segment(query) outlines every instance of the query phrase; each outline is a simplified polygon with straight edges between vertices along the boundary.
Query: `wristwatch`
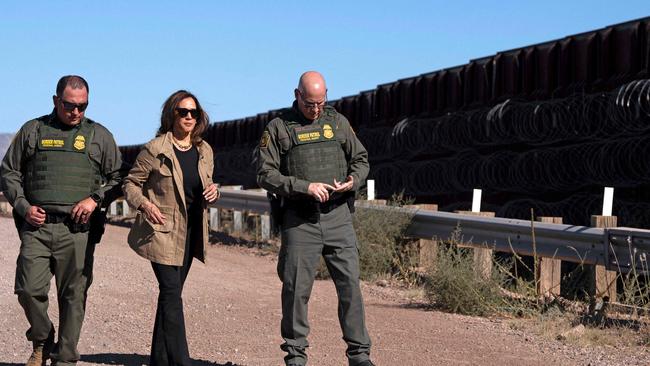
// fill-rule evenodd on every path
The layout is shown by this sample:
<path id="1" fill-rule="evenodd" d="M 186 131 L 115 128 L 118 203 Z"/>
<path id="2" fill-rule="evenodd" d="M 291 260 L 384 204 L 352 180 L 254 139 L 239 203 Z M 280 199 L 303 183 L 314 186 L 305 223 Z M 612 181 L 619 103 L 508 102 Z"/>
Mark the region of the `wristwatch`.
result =
<path id="1" fill-rule="evenodd" d="M 96 193 L 92 193 L 90 196 L 90 197 L 98 206 L 101 205 L 102 200 L 100 196 Z"/>

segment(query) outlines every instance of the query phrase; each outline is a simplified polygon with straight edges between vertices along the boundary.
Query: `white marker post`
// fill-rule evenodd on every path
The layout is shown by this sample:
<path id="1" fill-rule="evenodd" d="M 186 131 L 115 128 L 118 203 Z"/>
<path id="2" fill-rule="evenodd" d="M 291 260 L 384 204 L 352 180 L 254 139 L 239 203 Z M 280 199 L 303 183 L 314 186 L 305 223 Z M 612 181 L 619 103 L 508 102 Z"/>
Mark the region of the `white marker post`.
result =
<path id="1" fill-rule="evenodd" d="M 367 200 L 375 200 L 375 181 L 373 180 L 367 180 Z"/>
<path id="2" fill-rule="evenodd" d="M 109 209 L 109 215 L 112 216 L 117 216 L 117 201 L 114 201 L 110 204 Z"/>
<path id="3" fill-rule="evenodd" d="M 129 216 L 129 206 L 126 200 L 125 200 L 123 201 L 122 202 L 122 216 L 125 217 Z"/>
<path id="4" fill-rule="evenodd" d="M 472 212 L 480 212 L 481 208 L 481 200 L 482 190 L 480 189 L 474 189 L 473 192 L 472 208 Z"/>
<path id="5" fill-rule="evenodd" d="M 614 189 L 613 187 L 605 187 L 604 190 L 603 207 L 602 212 L 602 216 L 612 216 L 613 197 Z"/>

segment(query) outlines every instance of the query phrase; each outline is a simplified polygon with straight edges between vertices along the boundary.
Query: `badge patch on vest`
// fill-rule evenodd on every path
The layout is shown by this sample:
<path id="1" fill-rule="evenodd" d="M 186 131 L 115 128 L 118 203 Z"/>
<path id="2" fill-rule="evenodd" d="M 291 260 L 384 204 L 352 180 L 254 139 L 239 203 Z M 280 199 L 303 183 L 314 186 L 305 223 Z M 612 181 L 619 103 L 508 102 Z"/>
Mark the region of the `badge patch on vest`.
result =
<path id="1" fill-rule="evenodd" d="M 326 139 L 330 139 L 335 136 L 334 135 L 332 128 L 329 124 L 324 124 L 323 129 L 323 134 Z"/>
<path id="2" fill-rule="evenodd" d="M 266 148 L 268 145 L 270 138 L 269 132 L 268 131 L 264 131 L 260 141 L 260 147 L 262 148 Z"/>
<path id="3" fill-rule="evenodd" d="M 324 141 L 323 136 L 323 131 L 321 126 L 317 124 L 313 124 L 313 125 L 294 127 L 292 134 L 293 134 L 295 143 L 299 145 L 312 143 Z"/>
<path id="4" fill-rule="evenodd" d="M 85 147 L 85 137 L 81 135 L 79 135 L 75 137 L 75 141 L 74 142 L 73 147 L 78 150 L 83 150 Z"/>
<path id="5" fill-rule="evenodd" d="M 60 139 L 42 139 L 41 142 L 41 146 L 44 148 L 60 148 L 64 146 L 65 145 L 65 141 Z"/>

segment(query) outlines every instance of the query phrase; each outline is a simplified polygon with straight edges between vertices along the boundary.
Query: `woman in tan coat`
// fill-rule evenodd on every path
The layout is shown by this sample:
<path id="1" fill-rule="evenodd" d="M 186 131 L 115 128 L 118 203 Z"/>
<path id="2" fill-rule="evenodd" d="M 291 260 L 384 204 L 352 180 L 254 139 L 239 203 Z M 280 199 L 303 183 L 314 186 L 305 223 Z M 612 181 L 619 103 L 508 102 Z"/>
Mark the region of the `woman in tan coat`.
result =
<path id="1" fill-rule="evenodd" d="M 138 210 L 135 222 L 128 236 L 128 243 L 139 255 L 149 260 L 159 284 L 159 296 L 153 335 L 150 365 L 190 365 L 190 360 L 186 337 L 181 294 L 193 257 L 205 262 L 205 249 L 208 241 L 207 204 L 216 201 L 220 195 L 216 184 L 212 182 L 213 167 L 213 153 L 211 147 L 200 138 L 209 123 L 208 116 L 201 107 L 197 98 L 187 91 L 181 90 L 171 95 L 162 106 L 161 124 L 156 137 L 143 147 L 123 184 L 125 197 L 130 206 Z"/>

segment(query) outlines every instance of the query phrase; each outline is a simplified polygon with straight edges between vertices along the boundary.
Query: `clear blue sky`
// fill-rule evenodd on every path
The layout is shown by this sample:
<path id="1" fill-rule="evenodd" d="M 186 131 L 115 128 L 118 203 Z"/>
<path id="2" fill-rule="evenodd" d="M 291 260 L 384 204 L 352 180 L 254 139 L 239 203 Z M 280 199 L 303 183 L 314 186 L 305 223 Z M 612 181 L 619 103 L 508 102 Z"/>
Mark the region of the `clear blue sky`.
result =
<path id="1" fill-rule="evenodd" d="M 614 1 L 587 0 L 505 1 L 352 1 L 208 1 L 87 1 L 27 1 L 3 1 L 0 11 L 0 74 L 3 90 L 0 100 L 0 132 L 15 132 L 27 120 L 50 112 L 56 82 L 61 75 L 76 73 L 88 78 L 91 91 L 87 116 L 103 123 L 112 131 L 119 145 L 143 143 L 152 138 L 158 126 L 161 103 L 175 90 L 185 88 L 197 94 L 214 121 L 230 120 L 288 106 L 293 98 L 292 91 L 301 72 L 310 69 L 320 70 L 327 78 L 330 100 L 354 94 L 394 80 L 465 63 L 469 60 L 509 49 L 554 39 L 650 15 L 650 0 Z"/>

